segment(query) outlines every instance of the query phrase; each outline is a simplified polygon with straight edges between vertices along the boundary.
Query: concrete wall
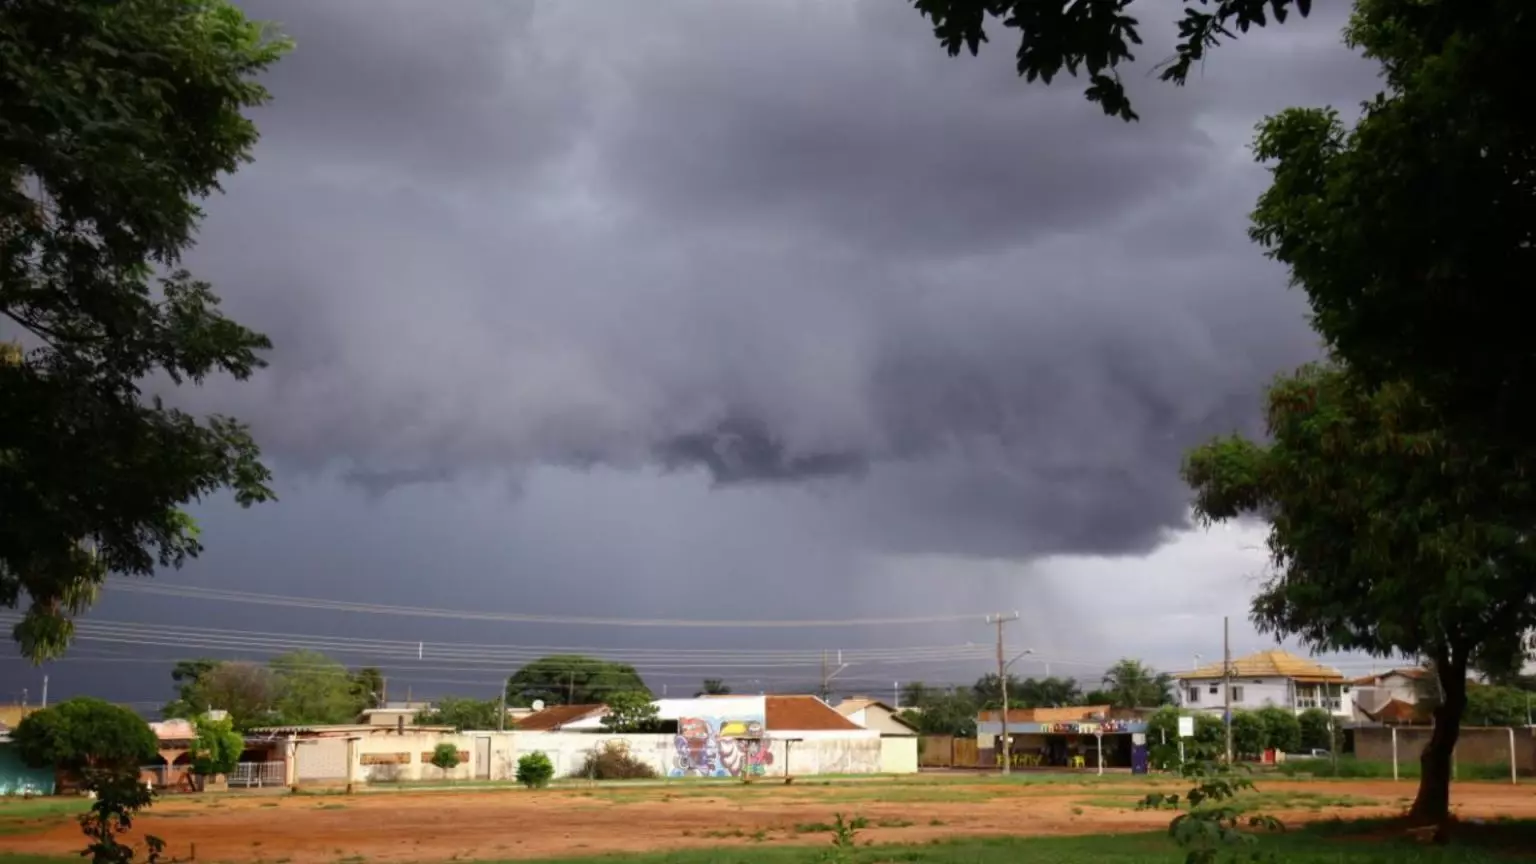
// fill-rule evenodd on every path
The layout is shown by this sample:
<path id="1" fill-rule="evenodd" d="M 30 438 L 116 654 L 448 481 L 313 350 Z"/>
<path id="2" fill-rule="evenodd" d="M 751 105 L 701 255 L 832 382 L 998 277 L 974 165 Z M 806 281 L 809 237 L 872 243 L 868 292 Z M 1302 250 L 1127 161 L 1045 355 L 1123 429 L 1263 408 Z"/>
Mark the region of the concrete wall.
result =
<path id="1" fill-rule="evenodd" d="M 15 795 L 51 795 L 55 789 L 55 772 L 51 769 L 33 769 L 26 766 L 16 754 L 14 745 L 7 743 L 0 743 L 0 797 Z"/>
<path id="2" fill-rule="evenodd" d="M 347 779 L 347 741 L 341 738 L 327 738 L 301 742 L 295 750 L 295 774 L 298 782 L 344 783 Z"/>
<path id="3" fill-rule="evenodd" d="M 1510 757 L 1510 730 L 1506 727 L 1473 727 L 1460 730 L 1455 756 L 1457 764 L 1509 765 Z M 1365 761 L 1389 763 L 1393 760 L 1392 744 L 1393 730 L 1389 727 L 1361 727 L 1354 730 L 1355 758 Z M 1399 764 L 1417 763 L 1433 731 L 1428 727 L 1397 727 L 1397 757 Z M 1514 754 L 1518 772 L 1522 775 L 1536 774 L 1536 730 L 1517 727 L 1514 731 Z"/>
<path id="4" fill-rule="evenodd" d="M 882 772 L 882 740 L 877 733 L 870 733 L 869 737 L 809 737 L 805 740 L 794 741 L 779 739 L 773 740 L 770 745 L 771 761 L 765 768 L 766 776 L 785 776 L 787 755 L 788 774 L 795 776 L 822 774 L 874 774 Z M 810 733 L 783 733 L 786 739 L 810 735 Z M 912 755 L 915 762 L 915 743 L 914 739 Z"/>
<path id="5" fill-rule="evenodd" d="M 910 774 L 918 772 L 918 738 L 914 736 L 888 736 L 880 738 L 881 750 L 881 773 L 894 774 Z"/>
<path id="6" fill-rule="evenodd" d="M 669 734 L 598 734 L 574 732 L 516 733 L 512 739 L 514 754 L 511 760 L 514 774 L 517 759 L 534 752 L 543 752 L 554 765 L 557 777 L 580 776 L 581 770 L 589 755 L 611 744 L 626 747 L 634 758 L 647 764 L 662 777 L 667 776 L 675 751 L 674 736 Z"/>

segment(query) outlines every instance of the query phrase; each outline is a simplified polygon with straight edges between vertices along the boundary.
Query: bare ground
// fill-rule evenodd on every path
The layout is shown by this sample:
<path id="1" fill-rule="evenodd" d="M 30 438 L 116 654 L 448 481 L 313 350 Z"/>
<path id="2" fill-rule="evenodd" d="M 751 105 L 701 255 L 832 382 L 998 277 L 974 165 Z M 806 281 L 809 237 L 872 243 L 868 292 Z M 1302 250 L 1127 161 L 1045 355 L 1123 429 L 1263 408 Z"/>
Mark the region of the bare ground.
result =
<path id="1" fill-rule="evenodd" d="M 688 786 L 602 787 L 576 790 L 414 791 L 344 795 L 227 796 L 162 800 L 135 825 L 137 831 L 166 838 L 171 857 L 207 861 L 276 864 L 350 864 L 347 859 L 388 862 L 555 857 L 757 843 L 825 843 L 829 837 L 817 823 L 831 822 L 837 812 L 867 821 L 859 840 L 899 844 L 953 836 L 1102 834 L 1157 830 L 1167 825 L 1169 813 L 1137 811 L 1132 804 L 1149 790 L 1177 791 L 1179 784 L 1165 781 L 1003 783 L 983 777 L 819 785 Z M 1409 781 L 1294 781 L 1263 779 L 1256 805 L 1288 822 L 1398 815 L 1416 787 Z M 1536 818 L 1536 787 L 1463 783 L 1452 792 L 1460 818 Z M 84 845 L 74 822 L 60 820 L 0 837 L 0 845 L 9 852 L 69 855 Z"/>

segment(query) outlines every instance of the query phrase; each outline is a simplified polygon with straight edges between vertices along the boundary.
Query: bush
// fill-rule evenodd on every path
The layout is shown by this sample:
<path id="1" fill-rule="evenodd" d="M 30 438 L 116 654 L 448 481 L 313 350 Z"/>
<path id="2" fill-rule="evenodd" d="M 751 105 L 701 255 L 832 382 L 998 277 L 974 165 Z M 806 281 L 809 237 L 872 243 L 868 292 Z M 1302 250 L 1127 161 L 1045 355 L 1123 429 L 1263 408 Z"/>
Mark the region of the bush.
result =
<path id="1" fill-rule="evenodd" d="M 593 779 L 604 780 L 652 779 L 658 776 L 656 771 L 648 764 L 632 756 L 627 747 L 615 742 L 608 742 L 588 753 L 579 775 Z"/>
<path id="2" fill-rule="evenodd" d="M 1295 714 L 1288 710 L 1270 705 L 1256 712 L 1264 724 L 1266 741 L 1264 746 L 1286 753 L 1296 752 L 1301 746 L 1302 736 L 1300 722 Z"/>
<path id="3" fill-rule="evenodd" d="M 25 763 L 34 768 L 54 768 L 76 773 L 89 769 L 137 774 L 139 766 L 155 760 L 158 748 L 157 739 L 145 721 L 130 710 L 96 698 L 76 697 L 30 714 L 19 723 L 12 735 L 17 753 Z"/>
<path id="4" fill-rule="evenodd" d="M 446 775 L 448 771 L 455 769 L 460 763 L 459 747 L 453 742 L 440 742 L 434 749 L 430 760 L 432 764 L 440 769 Z"/>
<path id="5" fill-rule="evenodd" d="M 540 751 L 523 755 L 518 761 L 516 777 L 518 782 L 531 789 L 544 787 L 548 785 L 554 774 L 554 766 L 547 756 Z"/>
<path id="6" fill-rule="evenodd" d="M 244 737 L 234 730 L 232 719 L 213 720 L 205 717 L 196 721 L 196 737 L 192 746 L 193 773 L 204 776 L 226 775 L 234 770 L 244 749 Z"/>

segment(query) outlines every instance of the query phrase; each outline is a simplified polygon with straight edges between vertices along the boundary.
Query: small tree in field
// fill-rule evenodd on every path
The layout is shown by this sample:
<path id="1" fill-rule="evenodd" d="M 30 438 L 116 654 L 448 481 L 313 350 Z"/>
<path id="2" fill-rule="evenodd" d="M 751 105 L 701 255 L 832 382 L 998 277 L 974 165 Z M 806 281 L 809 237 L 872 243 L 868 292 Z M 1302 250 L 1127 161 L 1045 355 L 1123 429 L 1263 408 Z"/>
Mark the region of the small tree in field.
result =
<path id="1" fill-rule="evenodd" d="M 451 742 L 440 742 L 434 749 L 430 760 L 432 764 L 440 769 L 446 778 L 449 771 L 456 769 L 460 763 L 460 759 L 458 746 Z"/>
<path id="2" fill-rule="evenodd" d="M 533 752 L 520 757 L 518 764 L 516 778 L 522 785 L 531 789 L 546 787 L 553 778 L 554 772 L 554 767 L 548 756 L 541 752 Z"/>

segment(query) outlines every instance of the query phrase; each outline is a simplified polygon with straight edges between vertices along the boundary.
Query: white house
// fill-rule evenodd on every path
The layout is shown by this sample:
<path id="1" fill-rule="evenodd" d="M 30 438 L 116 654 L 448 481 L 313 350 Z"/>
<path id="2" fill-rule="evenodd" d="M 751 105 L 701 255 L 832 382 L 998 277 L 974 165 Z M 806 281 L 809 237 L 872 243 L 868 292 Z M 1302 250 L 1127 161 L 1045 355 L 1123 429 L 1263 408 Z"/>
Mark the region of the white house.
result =
<path id="1" fill-rule="evenodd" d="M 840 714 L 861 727 L 878 731 L 883 736 L 910 736 L 918 734 L 918 730 L 901 718 L 894 708 L 881 701 L 867 698 L 853 698 L 843 700 L 833 707 Z"/>
<path id="2" fill-rule="evenodd" d="M 1312 708 L 1323 708 L 1340 717 L 1353 717 L 1353 686 L 1339 671 L 1280 650 L 1268 650 L 1231 661 L 1231 707 L 1235 710 L 1252 710 L 1272 706 L 1285 708 L 1297 713 Z M 1218 714 L 1225 710 L 1227 702 L 1222 687 L 1225 673 L 1220 662 L 1175 676 L 1178 702 L 1180 708 Z"/>
<path id="3" fill-rule="evenodd" d="M 1420 667 L 1402 667 L 1352 681 L 1354 700 L 1354 720 L 1358 722 L 1377 722 L 1388 716 L 1414 716 L 1411 707 L 1417 705 L 1420 695 L 1427 688 L 1437 687 L 1431 670 Z M 1391 706 L 1395 702 L 1400 706 Z"/>

